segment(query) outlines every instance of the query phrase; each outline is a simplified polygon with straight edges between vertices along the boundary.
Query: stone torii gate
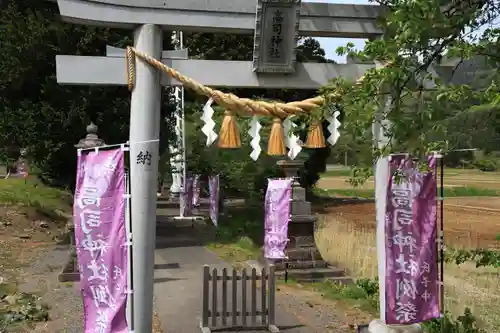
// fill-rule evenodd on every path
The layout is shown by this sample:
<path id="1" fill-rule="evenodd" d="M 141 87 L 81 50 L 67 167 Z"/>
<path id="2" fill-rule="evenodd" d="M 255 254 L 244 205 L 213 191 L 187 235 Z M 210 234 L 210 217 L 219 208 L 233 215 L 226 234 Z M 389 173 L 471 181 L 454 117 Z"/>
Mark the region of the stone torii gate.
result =
<path id="1" fill-rule="evenodd" d="M 295 63 L 295 51 L 298 36 L 364 38 L 375 38 L 382 33 L 376 26 L 376 19 L 381 10 L 380 6 L 318 3 L 302 3 L 298 0 L 204 0 L 57 0 L 62 19 L 67 22 L 78 24 L 134 29 L 134 45 L 136 49 L 157 59 L 203 85 L 217 87 L 307 89 L 318 88 L 334 78 L 341 76 L 354 81 L 376 65 L 370 64 L 342 64 Z M 156 189 L 158 166 L 158 144 L 159 134 L 161 86 L 180 86 L 178 82 L 145 63 L 137 59 L 135 84 L 131 96 L 130 135 L 131 171 L 131 216 L 133 235 L 133 254 L 134 330 L 140 333 L 152 331 L 154 253 L 155 245 Z M 254 61 L 216 61 L 187 59 L 186 51 L 162 51 L 163 30 L 174 31 L 219 32 L 255 35 Z M 56 59 L 58 83 L 70 85 L 127 85 L 126 63 L 124 50 L 108 48 L 106 56 L 86 56 L 58 55 Z M 143 152 L 151 154 L 151 165 L 135 164 L 133 158 Z M 284 22 L 279 37 L 273 32 L 273 21 L 279 18 Z"/>

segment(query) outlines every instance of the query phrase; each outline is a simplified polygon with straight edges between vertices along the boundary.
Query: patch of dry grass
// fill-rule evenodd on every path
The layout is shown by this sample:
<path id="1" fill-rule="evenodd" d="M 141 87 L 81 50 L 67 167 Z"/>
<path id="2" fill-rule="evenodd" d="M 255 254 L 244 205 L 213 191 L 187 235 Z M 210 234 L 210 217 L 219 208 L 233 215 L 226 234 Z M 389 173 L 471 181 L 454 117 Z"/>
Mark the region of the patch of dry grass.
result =
<path id="1" fill-rule="evenodd" d="M 153 317 L 153 328 L 152 333 L 162 333 L 164 332 L 162 328 L 161 322 L 158 315 L 155 310 Z"/>
<path id="2" fill-rule="evenodd" d="M 471 308 L 472 312 L 484 325 L 488 332 L 496 332 L 500 321 L 500 270 L 493 268 L 476 268 L 473 263 L 467 263 L 460 266 L 452 264 L 445 266 L 445 309 L 456 315 L 462 315 L 466 306 Z M 323 218 L 317 231 L 316 242 L 325 260 L 346 269 L 351 276 L 358 278 L 364 277 L 373 278 L 378 275 L 375 230 L 371 229 L 360 228 L 359 224 L 355 226 L 348 221 L 339 216 L 329 216 Z M 475 240 L 470 240 L 468 244 L 473 244 Z"/>

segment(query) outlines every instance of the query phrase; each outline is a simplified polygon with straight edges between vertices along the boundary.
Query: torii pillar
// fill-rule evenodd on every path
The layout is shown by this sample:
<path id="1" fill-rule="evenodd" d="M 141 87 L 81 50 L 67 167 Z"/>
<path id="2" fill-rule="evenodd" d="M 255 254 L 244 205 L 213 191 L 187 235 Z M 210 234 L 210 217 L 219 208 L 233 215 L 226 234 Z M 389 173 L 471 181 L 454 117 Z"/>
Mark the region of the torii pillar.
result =
<path id="1" fill-rule="evenodd" d="M 135 82 L 131 97 L 130 134 L 130 157 L 131 187 L 132 191 L 131 200 L 132 248 L 132 258 L 133 266 L 140 269 L 134 269 L 133 282 L 133 327 L 136 332 L 152 332 L 153 294 L 154 256 L 156 232 L 155 228 L 156 218 L 156 196 L 159 156 L 159 140 L 161 97 L 160 72 L 156 69 L 142 61 L 136 60 Z M 163 33 L 161 28 L 152 24 L 145 24 L 136 29 L 134 36 L 134 44 L 135 48 L 160 60 L 162 51 Z M 141 154 L 149 157 L 145 163 L 140 163 L 136 157 Z"/>

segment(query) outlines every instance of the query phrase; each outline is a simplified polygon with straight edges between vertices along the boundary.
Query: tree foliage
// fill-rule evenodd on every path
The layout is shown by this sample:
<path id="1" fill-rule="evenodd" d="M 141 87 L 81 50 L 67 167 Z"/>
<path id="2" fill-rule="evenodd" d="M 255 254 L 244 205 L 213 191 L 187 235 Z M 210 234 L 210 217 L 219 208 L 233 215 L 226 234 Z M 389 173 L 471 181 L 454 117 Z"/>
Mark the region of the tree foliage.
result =
<path id="1" fill-rule="evenodd" d="M 85 136 L 85 127 L 91 120 L 100 126 L 99 135 L 108 143 L 125 142 L 128 137 L 129 109 L 129 93 L 125 87 L 87 87 L 61 86 L 56 81 L 55 57 L 59 54 L 74 55 L 103 55 L 106 44 L 121 47 L 132 44 L 131 32 L 61 23 L 56 3 L 30 0 L 2 1 L 0 40 L 2 47 L 0 59 L 0 143 L 2 160 L 17 158 L 21 147 L 28 147 L 30 159 L 40 170 L 42 178 L 62 186 L 69 186 L 73 184 L 76 157 L 74 145 Z M 246 60 L 251 58 L 253 47 L 253 36 L 241 36 L 209 34 L 187 35 L 186 41 L 192 58 Z M 313 95 L 315 91 L 254 90 L 238 90 L 239 94 L 247 96 L 263 96 L 284 100 L 302 99 Z M 164 94 L 162 113 L 162 125 L 161 151 L 165 149 L 173 131 L 164 128 L 172 125 L 174 103 L 167 88 Z M 325 61 L 324 52 L 314 40 L 306 39 L 300 47 L 299 56 L 312 61 Z M 198 96 L 188 95 L 186 100 L 197 100 Z M 163 154 L 162 164 L 169 160 L 168 154 Z M 247 154 L 240 163 L 248 163 Z M 163 48 L 171 48 L 168 42 Z"/>
<path id="2" fill-rule="evenodd" d="M 355 50 L 353 44 L 338 48 L 337 52 L 368 60 L 374 60 L 387 65 L 382 69 L 369 71 L 361 83 L 354 85 L 341 79 L 334 80 L 322 90 L 325 96 L 329 96 L 329 101 L 339 103 L 344 113 L 343 134 L 358 138 L 371 129 L 373 122 L 380 118 L 389 119 L 390 125 L 384 125 L 384 132 L 389 142 L 371 152 L 366 166 L 371 167 L 374 158 L 392 152 L 406 151 L 419 157 L 433 150 L 446 151 L 461 148 L 469 140 L 467 146 L 476 145 L 480 148 L 495 150 L 500 149 L 497 139 L 499 133 L 495 107 L 500 103 L 498 66 L 500 58 L 499 47 L 500 30 L 492 25 L 500 15 L 498 1 L 478 0 L 468 1 L 446 0 L 419 0 L 415 1 L 397 0 L 379 0 L 380 4 L 386 6 L 386 12 L 380 23 L 386 34 L 379 39 L 368 41 L 363 50 Z M 485 59 L 487 77 L 480 78 L 478 70 L 468 73 L 464 62 L 479 58 Z M 489 126 L 481 129 L 481 135 L 474 135 L 473 143 L 466 137 L 472 130 L 489 121 Z M 459 72 L 472 75 L 472 79 L 457 82 L 452 77 Z M 439 65 L 454 63 L 449 73 L 439 73 Z M 495 140 L 495 147 L 486 146 L 483 135 Z M 342 98 L 331 98 L 332 93 Z M 323 114 L 329 111 L 324 107 Z"/>
<path id="3" fill-rule="evenodd" d="M 500 103 L 499 84 L 499 30 L 495 25 L 499 15 L 499 2 L 492 0 L 459 1 L 455 0 L 378 0 L 387 10 L 380 22 L 386 33 L 380 39 L 368 41 L 363 50 L 354 50 L 352 44 L 339 48 L 338 53 L 390 64 L 383 69 L 369 71 L 362 82 L 356 85 L 338 78 L 322 89 L 328 100 L 328 105 L 307 118 L 296 119 L 303 138 L 305 124 L 313 118 L 322 117 L 331 112 L 332 103 L 343 112 L 343 141 L 353 151 L 359 150 L 368 156 L 359 158 L 359 163 L 370 167 L 375 156 L 403 150 L 419 156 L 435 149 L 480 148 L 487 152 L 499 150 L 500 126 L 497 109 Z M 41 170 L 45 179 L 58 180 L 63 186 L 72 183 L 75 157 L 73 144 L 85 135 L 85 126 L 91 120 L 100 125 L 100 136 L 110 143 L 127 141 L 128 131 L 129 95 L 125 87 L 106 88 L 59 86 L 55 79 L 55 58 L 56 54 L 85 55 L 103 54 L 106 43 L 121 47 L 131 44 L 130 32 L 66 24 L 60 21 L 56 3 L 30 0 L 1 2 L 0 62 L 0 147 L 12 147 L 13 151 L 1 150 L 2 159 L 16 157 L 18 148 L 27 147 L 34 162 Z M 251 60 L 254 36 L 198 33 L 186 35 L 186 44 L 192 57 L 208 59 Z M 285 101 L 297 100 L 313 96 L 315 91 L 252 89 L 231 89 L 242 97 L 262 97 Z M 389 119 L 392 125 L 384 129 L 390 143 L 373 152 L 367 148 L 372 139 L 370 135 L 372 123 L 379 115 Z M 302 38 L 297 57 L 301 61 L 328 62 L 318 42 L 311 38 Z M 471 79 L 456 80 L 458 69 L 467 74 L 467 63 L 482 58 L 482 78 L 474 72 Z M 166 92 L 162 118 L 171 115 L 173 106 Z M 330 150 L 318 151 L 311 154 L 323 160 Z M 444 62 L 455 65 L 442 72 Z M 315 182 L 312 177 L 304 180 L 307 185 Z M 165 136 L 162 140 L 162 149 L 169 140 Z M 358 147 L 353 147 L 347 138 L 352 138 Z M 196 96 L 187 94 L 188 100 L 197 100 Z M 343 98 L 331 98 L 333 92 Z M 163 130 L 162 136 L 173 132 Z"/>
<path id="4" fill-rule="evenodd" d="M 57 4 L 53 2 L 29 0 L 5 1 L 0 14 L 0 43 L 1 47 L 0 58 L 0 133 L 1 160 L 17 158 L 21 147 L 28 148 L 30 160 L 41 170 L 41 176 L 46 180 L 54 182 L 62 186 L 69 186 L 73 183 L 76 157 L 75 144 L 86 135 L 85 129 L 90 120 L 99 125 L 99 135 L 108 143 L 126 142 L 128 137 L 129 111 L 129 93 L 126 87 L 89 87 L 61 86 L 56 81 L 55 57 L 59 54 L 66 55 L 103 55 L 106 44 L 121 47 L 131 44 L 130 31 L 121 31 L 62 23 L 60 19 Z M 162 147 L 164 147 L 169 131 L 162 131 Z M 171 107 L 167 99 L 163 109 L 165 115 Z"/>

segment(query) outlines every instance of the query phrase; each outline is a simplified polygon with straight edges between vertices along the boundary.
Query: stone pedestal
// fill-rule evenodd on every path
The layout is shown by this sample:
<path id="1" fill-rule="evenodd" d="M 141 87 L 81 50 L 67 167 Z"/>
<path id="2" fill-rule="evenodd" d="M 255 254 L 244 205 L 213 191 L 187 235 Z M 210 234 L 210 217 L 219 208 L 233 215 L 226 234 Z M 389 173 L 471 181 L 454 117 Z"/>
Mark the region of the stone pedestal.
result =
<path id="1" fill-rule="evenodd" d="M 267 264 L 274 263 L 278 273 L 284 275 L 286 270 L 289 278 L 301 282 L 313 282 L 323 280 L 329 278 L 336 279 L 340 278 L 344 275 L 344 271 L 336 268 L 329 267 L 322 257 L 316 246 L 314 238 L 315 224 L 317 220 L 316 216 L 312 214 L 310 202 L 306 201 L 306 190 L 300 186 L 297 175 L 298 171 L 303 165 L 304 161 L 281 160 L 277 162 L 284 172 L 285 177 L 294 179 L 292 187 L 291 214 L 291 219 L 288 226 L 288 237 L 290 241 L 287 246 L 286 252 L 288 259 L 280 261 L 265 260 Z"/>
<path id="2" fill-rule="evenodd" d="M 368 329 L 368 333 L 422 333 L 423 330 L 420 324 L 406 325 L 387 325 L 383 322 L 378 319 L 370 322 Z"/>

